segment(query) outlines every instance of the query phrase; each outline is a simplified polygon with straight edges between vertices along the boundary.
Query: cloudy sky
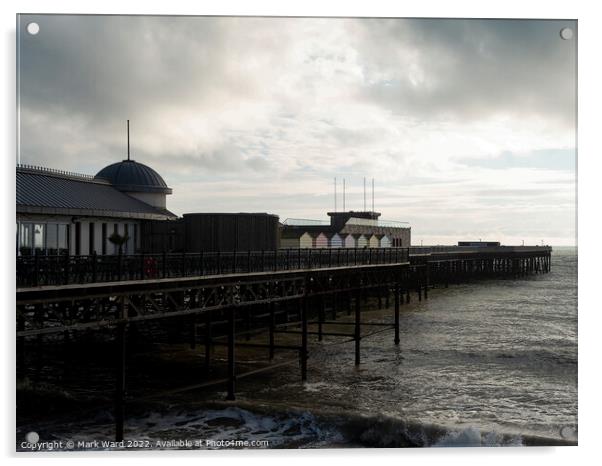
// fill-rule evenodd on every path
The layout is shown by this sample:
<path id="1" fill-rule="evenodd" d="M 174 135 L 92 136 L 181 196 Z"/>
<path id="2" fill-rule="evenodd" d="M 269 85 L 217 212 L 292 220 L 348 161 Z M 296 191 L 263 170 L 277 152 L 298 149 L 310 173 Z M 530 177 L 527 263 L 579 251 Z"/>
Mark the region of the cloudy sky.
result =
<path id="1" fill-rule="evenodd" d="M 375 178 L 375 206 L 384 219 L 411 222 L 414 244 L 449 244 L 461 239 L 499 240 L 506 244 L 541 243 L 569 245 L 575 242 L 575 142 L 576 40 L 562 40 L 558 32 L 565 27 L 577 28 L 573 21 L 528 21 L 373 19 L 24 16 L 20 18 L 20 162 L 92 174 L 108 164 L 126 158 L 126 120 L 131 119 L 132 158 L 156 169 L 174 191 L 167 206 L 177 214 L 198 211 L 267 211 L 285 217 L 326 219 L 326 212 L 334 208 L 333 177 L 347 182 L 346 209 L 363 210 L 363 177 Z M 40 24 L 40 33 L 32 37 L 23 27 L 33 20 Z"/>

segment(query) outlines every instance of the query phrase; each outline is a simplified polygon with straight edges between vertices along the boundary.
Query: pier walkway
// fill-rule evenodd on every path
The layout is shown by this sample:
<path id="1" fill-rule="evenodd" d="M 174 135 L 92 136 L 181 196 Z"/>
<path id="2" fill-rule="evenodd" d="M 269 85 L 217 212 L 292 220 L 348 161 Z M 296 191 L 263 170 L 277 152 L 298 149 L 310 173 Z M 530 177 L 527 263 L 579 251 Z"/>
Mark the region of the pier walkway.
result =
<path id="1" fill-rule="evenodd" d="M 17 367 L 20 377 L 26 377 L 26 353 L 30 345 L 39 346 L 46 337 L 70 338 L 79 332 L 112 329 L 116 351 L 115 404 L 116 440 L 123 440 L 127 394 L 128 330 L 153 321 L 157 326 L 177 319 L 187 329 L 179 336 L 190 342 L 191 348 L 203 347 L 206 367 L 212 365 L 212 349 L 220 344 L 227 347 L 227 377 L 220 380 L 205 380 L 188 390 L 219 384 L 227 385 L 227 399 L 234 400 L 237 381 L 247 374 L 236 373 L 236 347 L 264 348 L 270 362 L 276 351 L 289 352 L 295 356 L 288 364 L 299 362 L 302 381 L 308 380 L 309 338 L 336 337 L 354 341 L 355 365 L 361 362 L 361 340 L 374 333 L 390 330 L 393 334 L 393 344 L 399 344 L 400 306 L 415 292 L 419 300 L 428 298 L 429 288 L 469 280 L 545 273 L 550 270 L 551 247 L 519 247 L 467 248 L 449 247 L 440 248 L 329 249 L 317 250 L 299 249 L 253 252 L 119 256 L 43 256 L 19 257 L 17 264 L 16 322 L 17 326 Z M 384 323 L 362 322 L 362 305 L 369 297 L 377 299 L 379 308 L 393 306 L 391 319 Z M 278 342 L 278 336 L 286 334 L 299 337 L 296 344 Z M 265 343 L 249 343 L 249 335 L 265 335 Z M 347 325 L 349 332 L 331 331 L 332 324 Z M 342 312 L 353 317 L 351 322 L 336 321 Z M 283 362 L 252 371 L 255 375 L 264 370 L 273 370 Z"/>

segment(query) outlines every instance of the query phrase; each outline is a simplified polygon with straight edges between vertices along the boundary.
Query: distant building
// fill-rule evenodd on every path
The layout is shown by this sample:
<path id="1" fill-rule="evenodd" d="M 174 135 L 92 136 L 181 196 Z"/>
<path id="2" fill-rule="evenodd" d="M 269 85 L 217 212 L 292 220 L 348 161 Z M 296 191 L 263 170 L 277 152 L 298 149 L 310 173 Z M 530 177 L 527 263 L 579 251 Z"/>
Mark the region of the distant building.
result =
<path id="1" fill-rule="evenodd" d="M 281 248 L 297 248 L 312 247 L 316 248 L 333 247 L 355 247 L 359 248 L 370 247 L 409 247 L 411 240 L 411 227 L 406 223 L 402 222 L 379 220 L 381 214 L 377 212 L 349 212 L 329 212 L 330 221 L 324 221 L 300 219 L 286 219 L 282 226 L 281 241 Z M 311 244 L 307 240 L 308 236 L 312 238 Z"/>

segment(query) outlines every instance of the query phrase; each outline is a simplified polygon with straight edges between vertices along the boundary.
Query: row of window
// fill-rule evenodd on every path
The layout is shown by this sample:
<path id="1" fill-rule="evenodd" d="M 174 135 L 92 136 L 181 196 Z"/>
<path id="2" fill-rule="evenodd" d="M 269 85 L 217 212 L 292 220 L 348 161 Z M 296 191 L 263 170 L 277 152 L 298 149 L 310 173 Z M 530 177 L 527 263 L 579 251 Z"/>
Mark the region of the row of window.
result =
<path id="1" fill-rule="evenodd" d="M 18 226 L 18 249 L 21 254 L 25 254 L 30 253 L 35 250 L 39 251 L 46 250 L 50 254 L 62 253 L 68 251 L 69 247 L 69 225 L 63 224 L 25 223 L 20 223 Z"/>
<path id="2" fill-rule="evenodd" d="M 119 224 L 101 223 L 101 232 L 100 251 L 96 249 L 96 236 L 97 230 L 94 222 L 87 222 L 88 238 L 87 244 L 83 247 L 82 222 L 75 222 L 74 229 L 68 224 L 19 222 L 17 226 L 17 253 L 23 255 L 35 253 L 41 253 L 50 255 L 70 252 L 71 234 L 75 235 L 73 247 L 75 255 L 96 254 L 117 254 L 119 249 L 117 245 L 110 243 L 109 238 L 112 233 L 119 233 Z M 138 242 L 138 225 L 124 224 L 121 234 L 127 235 L 129 239 L 122 247 L 122 253 L 127 254 L 133 253 Z"/>

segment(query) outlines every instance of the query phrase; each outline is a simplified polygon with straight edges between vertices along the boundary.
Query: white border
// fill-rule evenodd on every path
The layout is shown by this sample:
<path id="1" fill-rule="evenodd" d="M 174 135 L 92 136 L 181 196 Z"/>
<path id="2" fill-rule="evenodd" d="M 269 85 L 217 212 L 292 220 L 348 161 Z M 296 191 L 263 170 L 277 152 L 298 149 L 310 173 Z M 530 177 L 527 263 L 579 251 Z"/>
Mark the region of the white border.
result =
<path id="1" fill-rule="evenodd" d="M 1 273 L 0 282 L 5 303 L 2 307 L 4 335 L 1 348 L 4 357 L 2 395 L 5 406 L 2 417 L 0 437 L 3 453 L 11 463 L 14 459 L 14 291 L 14 170 L 16 143 L 15 106 L 15 13 L 205 14 L 256 15 L 361 16 L 529 18 L 559 18 L 579 20 L 579 259 L 579 407 L 579 448 L 440 449 L 404 450 L 336 450 L 257 452 L 153 452 L 148 454 L 112 453 L 62 454 L 27 457 L 18 464 L 31 464 L 37 459 L 52 463 L 63 463 L 66 459 L 76 460 L 121 462 L 126 459 L 143 458 L 146 463 L 163 464 L 167 458 L 197 463 L 204 460 L 254 465 L 274 461 L 286 461 L 289 466 L 304 464 L 309 461 L 331 461 L 336 456 L 351 465 L 364 464 L 376 455 L 376 460 L 398 464 L 409 462 L 424 464 L 496 464 L 544 462 L 548 464 L 587 463 L 597 455 L 599 411 L 599 363 L 600 299 L 595 293 L 600 257 L 601 229 L 597 228 L 600 209 L 600 138 L 602 127 L 600 89 L 602 81 L 599 62 L 600 46 L 600 20 L 593 6 L 596 2 L 578 1 L 561 1 L 531 2 L 511 0 L 491 2 L 461 0 L 447 1 L 420 1 L 394 4 L 383 1 L 348 0 L 340 3 L 311 0 L 300 2 L 268 1 L 255 0 L 251 2 L 233 1 L 190 2 L 175 0 L 160 2 L 150 0 L 136 4 L 113 0 L 81 2 L 56 0 L 52 2 L 24 1 L 2 3 L 3 61 L 2 85 L 4 104 L 2 114 L 2 139 L 5 143 L 2 198 L 3 216 L 7 220 L 0 232 L 3 246 L 0 250 Z"/>

